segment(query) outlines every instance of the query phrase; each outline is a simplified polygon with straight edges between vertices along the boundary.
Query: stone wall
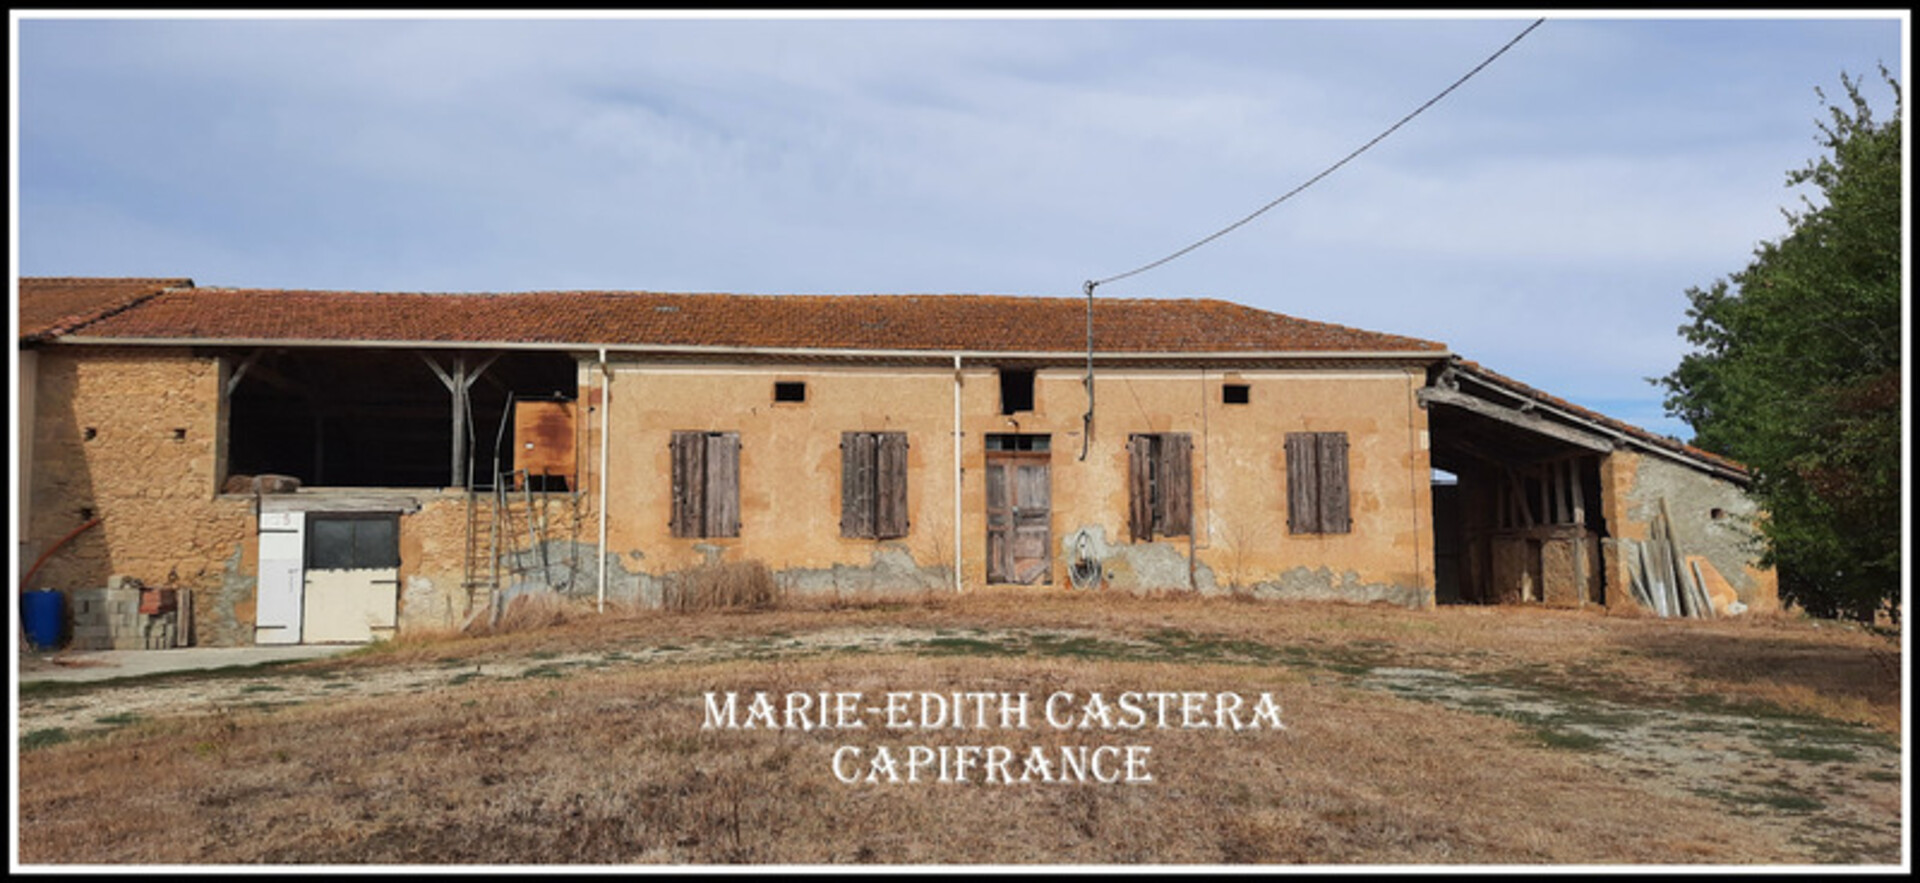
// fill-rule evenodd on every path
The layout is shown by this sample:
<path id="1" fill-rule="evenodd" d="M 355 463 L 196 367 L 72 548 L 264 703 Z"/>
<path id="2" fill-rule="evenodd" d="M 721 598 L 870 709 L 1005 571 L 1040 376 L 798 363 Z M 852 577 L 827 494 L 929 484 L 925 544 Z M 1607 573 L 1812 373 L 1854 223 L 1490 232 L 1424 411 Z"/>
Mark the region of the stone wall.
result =
<path id="1" fill-rule="evenodd" d="M 1700 567 L 1701 580 L 1710 593 L 1730 594 L 1749 611 L 1779 610 L 1777 574 L 1756 564 L 1762 552 L 1753 529 L 1760 509 L 1738 484 L 1655 455 L 1618 451 L 1608 457 L 1602 471 L 1607 520 L 1612 534 L 1605 551 L 1610 585 L 1609 604 L 1636 604 L 1627 588 L 1629 577 L 1626 560 L 1631 548 L 1621 541 L 1651 540 L 1651 527 L 1664 502 L 1679 552 Z"/>
<path id="2" fill-rule="evenodd" d="M 608 411 L 598 397 L 607 384 L 595 366 L 582 373 L 585 408 L 583 486 L 592 495 L 600 478 L 596 459 L 603 419 L 610 422 L 608 554 L 637 595 L 668 574 L 718 555 L 727 560 L 757 559 L 804 594 L 950 589 L 956 565 L 965 590 L 986 584 L 985 437 L 999 433 L 1048 436 L 1051 586 L 1066 588 L 1079 536 L 1099 538 L 1103 588 L 1133 592 L 1250 590 L 1261 596 L 1324 596 L 1430 605 L 1434 588 L 1426 414 L 1411 403 L 1425 373 L 1401 367 L 1267 369 L 1225 373 L 1209 369 L 1104 369 L 1094 374 L 1098 409 L 1091 438 L 1084 437 L 1086 394 L 1080 369 L 1042 368 L 1035 372 L 1031 407 L 1003 414 L 997 368 L 743 366 L 616 363 Z M 671 530 L 671 434 L 677 430 L 732 432 L 739 435 L 740 531 L 736 537 L 675 537 Z M 841 537 L 840 436 L 849 431 L 907 434 L 909 534 L 882 541 Z M 1128 437 L 1134 433 L 1184 433 L 1191 439 L 1193 535 L 1128 540 Z M 1342 535 L 1288 532 L 1284 436 L 1307 431 L 1347 434 L 1352 530 Z M 771 395 L 775 383 L 805 383 L 805 400 L 780 403 Z M 1223 403 L 1227 383 L 1248 390 L 1247 403 Z"/>
<path id="3" fill-rule="evenodd" d="M 610 385 L 596 364 L 582 363 L 576 447 L 581 469 L 575 490 L 515 498 L 514 544 L 523 555 L 501 580 L 502 594 L 549 590 L 575 597 L 598 596 L 603 557 L 608 601 L 657 605 L 664 579 L 707 561 L 758 559 L 791 591 L 812 596 L 942 592 L 985 584 L 984 438 L 993 433 L 1047 434 L 1051 439 L 1051 586 L 1068 587 L 1071 566 L 1090 541 L 1102 563 L 1100 588 L 1135 592 L 1186 591 L 1432 604 L 1433 562 L 1425 412 L 1411 404 L 1423 372 L 1399 367 L 1282 370 L 1110 369 L 1095 374 L 1099 409 L 1091 438 L 1082 436 L 1086 397 L 1078 369 L 1039 369 L 1030 410 L 1001 414 L 999 374 L 993 367 L 781 366 L 619 364 Z M 185 347 L 55 346 L 39 350 L 34 387 L 29 521 L 23 550 L 36 555 L 97 514 L 102 522 L 51 555 L 33 587 L 100 588 L 114 574 L 194 592 L 193 631 L 204 645 L 251 644 L 257 599 L 259 497 L 222 494 L 225 365 Z M 457 488 L 408 491 L 419 502 L 400 517 L 400 632 L 462 628 L 486 601 L 467 587 L 469 497 Z M 740 433 L 740 537 L 672 537 L 669 437 L 677 429 Z M 843 537 L 839 529 L 842 432 L 907 433 L 908 534 L 881 540 Z M 1127 540 L 1129 433 L 1186 433 L 1192 440 L 1193 536 Z M 1349 439 L 1352 530 L 1342 535 L 1287 532 L 1285 433 L 1342 431 Z M 601 432 L 608 432 L 607 542 L 600 542 Z M 803 402 L 775 401 L 773 385 L 806 383 Z M 1223 403 L 1224 383 L 1248 390 L 1246 403 Z M 546 522 L 522 543 L 529 514 Z"/>
<path id="4" fill-rule="evenodd" d="M 33 462 L 24 478 L 33 499 L 24 533 L 26 551 L 36 558 L 73 530 L 97 515 L 102 521 L 53 553 L 33 579 L 34 587 L 73 590 L 105 587 L 113 575 L 130 576 L 149 586 L 191 589 L 201 599 L 231 598 L 234 582 L 250 584 L 250 572 L 239 569 L 254 531 L 250 500 L 217 497 L 221 367 L 216 359 L 196 356 L 184 348 L 52 347 L 39 350 L 33 416 Z M 220 603 L 202 603 L 195 607 L 195 631 L 204 645 L 250 643 L 251 621 L 241 630 L 221 621 Z"/>

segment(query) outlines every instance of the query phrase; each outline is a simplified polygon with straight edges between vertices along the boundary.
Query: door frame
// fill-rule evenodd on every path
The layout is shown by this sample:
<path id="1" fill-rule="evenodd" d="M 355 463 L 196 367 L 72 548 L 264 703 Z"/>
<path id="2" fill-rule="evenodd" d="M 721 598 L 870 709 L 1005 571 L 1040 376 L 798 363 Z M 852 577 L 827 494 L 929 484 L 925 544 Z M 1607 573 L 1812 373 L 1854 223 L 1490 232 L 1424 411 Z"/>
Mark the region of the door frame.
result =
<path id="1" fill-rule="evenodd" d="M 987 584 L 996 585 L 1053 585 L 1053 555 L 1052 549 L 1054 509 L 1051 504 L 1051 450 L 985 450 L 985 463 L 982 503 Z M 1002 466 L 1008 502 L 1005 512 L 1007 519 L 1005 544 L 1009 558 L 1020 529 L 1017 470 L 1021 466 L 1040 466 L 1046 468 L 1047 501 L 1043 523 L 1047 533 L 1042 544 L 1041 560 L 1046 564 L 1037 578 L 1030 582 L 1018 582 L 1018 558 L 1008 562 L 1007 572 L 1002 573 L 994 560 L 993 521 L 996 511 L 991 504 L 992 490 L 984 485 L 992 483 L 992 468 L 996 465 Z M 1036 438 L 1049 438 L 1045 434 Z"/>
<path id="2" fill-rule="evenodd" d="M 366 643 L 392 637 L 398 632 L 400 513 L 388 511 L 329 511 L 307 513 L 302 578 L 301 643 Z M 318 521 L 357 523 L 384 523 L 390 526 L 391 558 L 383 553 L 379 564 L 361 564 L 343 568 L 318 566 L 314 560 Z M 353 558 L 361 551 L 355 538 L 348 554 Z M 365 636 L 360 633 L 360 622 L 365 621 Z"/>

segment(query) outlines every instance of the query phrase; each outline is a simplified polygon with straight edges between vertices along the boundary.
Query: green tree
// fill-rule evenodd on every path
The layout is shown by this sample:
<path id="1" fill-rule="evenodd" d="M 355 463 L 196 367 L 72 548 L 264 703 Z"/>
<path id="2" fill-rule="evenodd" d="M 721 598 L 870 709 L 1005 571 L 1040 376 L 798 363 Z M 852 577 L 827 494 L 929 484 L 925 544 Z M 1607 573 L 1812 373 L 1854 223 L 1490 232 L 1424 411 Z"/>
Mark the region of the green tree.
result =
<path id="1" fill-rule="evenodd" d="M 1765 561 L 1778 569 L 1783 600 L 1821 616 L 1869 620 L 1882 608 L 1899 616 L 1901 544 L 1902 322 L 1902 98 L 1899 85 L 1882 65 L 1880 73 L 1895 97 L 1892 119 L 1876 120 L 1857 80 L 1841 74 L 1847 101 L 1829 103 L 1825 93 L 1815 89 L 1831 118 L 1818 124 L 1827 154 L 1787 175 L 1788 186 L 1813 185 L 1823 198 L 1818 203 L 1803 196 L 1800 211 L 1785 210 L 1790 230 L 1780 241 L 1761 244 L 1748 267 L 1705 288 L 1689 288 L 1689 323 L 1678 329 L 1692 347 L 1674 372 L 1656 381 L 1667 388 L 1666 410 L 1695 428 L 1695 445 L 1740 460 L 1753 472 L 1752 491 L 1766 512 L 1756 526 Z"/>

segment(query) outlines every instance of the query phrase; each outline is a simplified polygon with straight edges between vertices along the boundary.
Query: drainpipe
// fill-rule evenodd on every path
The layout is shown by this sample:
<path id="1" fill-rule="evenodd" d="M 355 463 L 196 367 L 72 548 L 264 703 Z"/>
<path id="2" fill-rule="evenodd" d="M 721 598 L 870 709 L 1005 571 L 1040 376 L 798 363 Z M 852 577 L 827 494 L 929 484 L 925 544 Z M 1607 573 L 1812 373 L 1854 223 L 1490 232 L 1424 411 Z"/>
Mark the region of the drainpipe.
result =
<path id="1" fill-rule="evenodd" d="M 961 542 L 962 538 L 962 472 L 961 461 L 962 435 L 961 412 L 961 369 L 962 357 L 955 353 L 954 358 L 953 405 L 953 510 L 954 588 L 957 595 L 963 591 Z"/>
<path id="2" fill-rule="evenodd" d="M 600 426 L 600 446 L 598 488 L 598 523 L 599 561 L 597 610 L 604 613 L 607 582 L 607 535 L 608 531 L 607 474 L 609 435 L 608 424 L 610 413 L 610 381 L 612 376 L 607 364 L 607 350 L 603 347 L 598 350 L 599 369 L 601 373 Z"/>

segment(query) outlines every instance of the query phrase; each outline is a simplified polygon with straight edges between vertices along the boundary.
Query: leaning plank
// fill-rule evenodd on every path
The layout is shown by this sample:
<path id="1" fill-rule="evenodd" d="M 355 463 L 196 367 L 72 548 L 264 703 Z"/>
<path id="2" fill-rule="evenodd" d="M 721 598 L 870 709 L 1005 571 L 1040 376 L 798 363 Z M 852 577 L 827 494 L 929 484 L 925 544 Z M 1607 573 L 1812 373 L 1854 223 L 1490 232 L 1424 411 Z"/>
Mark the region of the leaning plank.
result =
<path id="1" fill-rule="evenodd" d="M 1653 600 L 1654 609 L 1658 616 L 1665 618 L 1672 615 L 1669 605 L 1669 598 L 1659 565 L 1659 551 L 1657 541 L 1648 540 L 1642 543 L 1642 568 L 1647 581 L 1649 594 Z"/>
<path id="2" fill-rule="evenodd" d="M 1622 540 L 1623 548 L 1630 546 L 1633 554 L 1626 556 L 1626 564 L 1629 591 L 1634 600 L 1647 610 L 1655 609 L 1645 582 L 1644 550 L 1638 541 Z"/>
<path id="3" fill-rule="evenodd" d="M 1697 561 L 1688 560 L 1688 564 L 1695 588 L 1699 591 L 1703 599 L 1703 605 L 1704 615 L 1711 619 L 1715 615 L 1710 598 L 1706 594 L 1704 580 Z"/>
<path id="4" fill-rule="evenodd" d="M 1658 552 L 1656 565 L 1661 583 L 1666 587 L 1670 604 L 1671 615 L 1678 617 L 1688 617 L 1692 615 L 1690 602 L 1680 581 L 1676 561 L 1678 552 L 1671 540 L 1670 524 L 1665 509 L 1665 499 L 1661 498 L 1661 513 L 1655 516 L 1651 529 Z"/>
<path id="5" fill-rule="evenodd" d="M 1659 500 L 1661 519 L 1666 540 L 1672 553 L 1672 567 L 1675 585 L 1686 599 L 1690 617 L 1707 618 L 1711 616 L 1710 605 L 1706 598 L 1704 590 L 1687 572 L 1685 555 L 1675 536 L 1666 498 L 1662 496 Z"/>
<path id="6" fill-rule="evenodd" d="M 1576 532 L 1573 542 L 1572 560 L 1573 566 L 1574 581 L 1579 603 L 1583 608 L 1586 603 L 1588 591 L 1586 573 L 1587 539 L 1585 530 L 1581 529 Z"/>

